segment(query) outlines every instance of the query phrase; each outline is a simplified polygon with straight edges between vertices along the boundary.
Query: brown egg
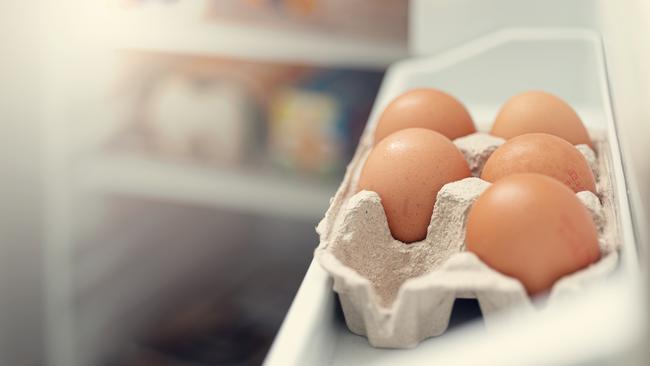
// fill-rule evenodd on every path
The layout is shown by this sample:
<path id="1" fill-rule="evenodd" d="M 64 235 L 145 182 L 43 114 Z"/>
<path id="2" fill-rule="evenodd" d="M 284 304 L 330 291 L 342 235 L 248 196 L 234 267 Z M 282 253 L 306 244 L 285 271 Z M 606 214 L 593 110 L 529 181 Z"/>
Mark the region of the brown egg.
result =
<path id="1" fill-rule="evenodd" d="M 514 173 L 540 173 L 554 178 L 564 183 L 575 192 L 587 190 L 596 193 L 595 178 L 584 156 L 579 152 L 577 148 L 561 138 L 552 135 L 540 133 L 532 133 L 515 137 L 507 141 L 495 151 L 486 162 L 481 175 L 481 179 L 492 182 Z"/>
<path id="2" fill-rule="evenodd" d="M 466 108 L 454 97 L 444 92 L 434 89 L 423 88 L 414 89 L 400 95 L 388 105 L 379 119 L 375 132 L 375 144 L 387 136 L 399 130 L 410 128 L 425 128 L 441 133 L 451 140 L 476 132 L 472 119 Z"/>
<path id="3" fill-rule="evenodd" d="M 548 289 L 560 278 L 587 266 L 600 258 L 600 254 L 596 227 L 589 212 L 572 191 L 558 181 L 543 175 L 532 173 L 511 175 L 495 183 L 484 192 L 473 205 L 468 215 L 466 231 L 466 244 L 467 250 L 474 253 L 486 264 L 497 271 L 520 280 L 529 294 L 536 294 Z"/>
<path id="4" fill-rule="evenodd" d="M 399 131 L 388 136 L 375 146 L 369 155 L 362 170 L 357 189 L 378 192 L 384 208 L 390 230 L 394 238 L 406 243 L 423 240 L 426 236 L 438 191 L 447 183 L 459 180 L 470 176 L 470 170 L 462 154 L 448 138 L 434 131 L 418 128 L 412 128 Z"/>
<path id="5" fill-rule="evenodd" d="M 592 146 L 588 133 L 580 118 L 570 105 L 552 94 L 540 91 L 528 91 L 515 96 L 508 100 L 500 110 L 492 127 L 491 134 L 507 139 L 523 134 L 539 132 L 551 134 L 562 138 L 574 145 L 585 144 Z"/>

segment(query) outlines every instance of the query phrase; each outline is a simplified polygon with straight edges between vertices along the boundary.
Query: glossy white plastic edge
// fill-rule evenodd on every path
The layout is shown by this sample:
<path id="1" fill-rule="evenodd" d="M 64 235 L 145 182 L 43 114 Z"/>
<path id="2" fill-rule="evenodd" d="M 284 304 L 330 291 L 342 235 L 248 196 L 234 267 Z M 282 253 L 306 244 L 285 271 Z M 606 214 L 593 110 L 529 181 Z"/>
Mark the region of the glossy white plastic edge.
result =
<path id="1" fill-rule="evenodd" d="M 265 361 L 264 365 L 317 365 L 330 358 L 330 354 L 334 350 L 336 337 L 333 333 L 335 331 L 331 325 L 335 320 L 335 309 L 337 300 L 332 289 L 332 280 L 317 262 L 313 259 L 273 345 L 270 350 Z"/>
<path id="2" fill-rule="evenodd" d="M 609 92 L 604 52 L 600 35 L 595 31 L 579 28 L 510 28 L 494 32 L 434 57 L 426 57 L 398 62 L 388 71 L 370 116 L 368 125 L 375 124 L 379 114 L 394 96 L 394 92 L 402 81 L 400 76 L 408 67 L 408 72 L 424 71 L 435 72 L 470 58 L 505 43 L 515 41 L 546 40 L 584 40 L 594 44 L 595 57 L 597 63 L 602 103 L 604 107 L 606 138 L 608 142 L 609 150 L 606 155 L 610 162 L 614 180 L 613 185 L 619 230 L 622 246 L 621 264 L 618 272 L 630 288 L 639 288 L 638 259 L 625 178 Z M 271 349 L 268 354 L 264 364 L 268 366 L 293 365 L 329 365 L 336 347 L 338 328 L 331 324 L 335 319 L 335 295 L 332 289 L 332 280 L 317 262 L 313 260 Z"/>
<path id="3" fill-rule="evenodd" d="M 618 210 L 617 215 L 619 230 L 619 235 L 621 239 L 622 245 L 621 255 L 624 268 L 632 281 L 635 285 L 639 285 L 639 270 L 638 251 L 629 200 L 627 182 L 623 166 L 621 149 L 619 143 L 616 124 L 613 111 L 602 39 L 596 34 L 596 40 L 598 43 L 598 52 L 600 57 L 596 57 L 598 65 L 601 86 L 601 97 L 604 101 L 603 105 L 605 109 L 606 123 L 606 138 L 610 150 L 608 154 L 614 179 L 612 183 L 616 206 Z"/>

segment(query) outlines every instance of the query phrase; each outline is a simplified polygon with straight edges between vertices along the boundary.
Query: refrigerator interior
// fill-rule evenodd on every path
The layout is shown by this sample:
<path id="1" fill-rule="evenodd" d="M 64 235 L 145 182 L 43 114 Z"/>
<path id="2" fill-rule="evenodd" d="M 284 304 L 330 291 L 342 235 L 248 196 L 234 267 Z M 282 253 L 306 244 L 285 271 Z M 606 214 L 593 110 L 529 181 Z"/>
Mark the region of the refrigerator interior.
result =
<path id="1" fill-rule="evenodd" d="M 534 329 L 538 323 L 580 314 L 579 308 L 522 326 L 504 323 L 503 331 L 486 342 L 481 324 L 455 327 L 451 333 L 411 351 L 376 350 L 346 329 L 325 274 L 313 265 L 308 269 L 318 238 L 313 229 L 326 210 L 365 123 L 388 65 L 412 56 L 438 55 L 505 27 L 586 28 L 602 36 L 611 95 L 619 131 L 639 252 L 644 256 L 647 231 L 644 209 L 650 202 L 647 155 L 649 74 L 638 60 L 648 59 L 649 7 L 642 2 L 590 1 L 529 3 L 501 0 L 479 5 L 479 1 L 403 1 L 393 0 L 348 2 L 332 0 L 289 1 L 153 0 L 47 1 L 44 55 L 41 66 L 43 76 L 39 132 L 38 158 L 22 157 L 32 169 L 42 168 L 43 191 L 23 213 L 42 212 L 42 221 L 17 226 L 21 237 L 42 233 L 42 255 L 27 253 L 29 264 L 11 263 L 15 266 L 42 268 L 43 294 L 26 303 L 43 303 L 43 346 L 42 358 L 52 365 L 139 365 L 258 364 L 263 362 L 302 281 L 295 307 L 322 324 L 304 321 L 293 330 L 306 337 L 277 343 L 267 363 L 284 365 L 303 362 L 347 364 L 352 360 L 411 363 L 436 357 L 442 361 L 473 360 L 463 345 L 477 347 L 474 356 L 497 357 L 517 365 L 516 353 L 496 353 L 500 342 L 514 342 L 512 329 Z M 524 53 L 541 65 L 535 78 L 537 87 L 555 90 L 597 124 L 602 112 L 595 102 L 601 97 L 589 72 L 595 61 L 586 55 L 588 46 L 577 44 L 518 45 L 450 69 L 425 82 L 459 95 L 479 121 L 489 121 L 504 98 L 528 78 L 526 69 L 505 56 Z M 623 304 L 642 304 L 637 288 L 615 278 L 603 292 L 585 295 L 588 301 L 603 301 L 603 311 L 615 311 Z M 631 306 L 623 319 L 604 317 L 601 322 L 620 335 L 633 328 L 639 309 Z M 462 325 L 479 316 L 476 302 L 469 300 L 457 302 L 451 322 Z M 591 344 L 626 347 L 635 340 L 621 336 L 616 344 L 603 335 Z M 495 65 L 517 75 L 502 78 L 484 70 Z M 520 349 L 533 352 L 535 342 L 546 342 L 554 337 L 518 343 Z M 297 121 L 309 119 L 320 128 L 304 130 Z M 494 85 L 491 94 L 471 86 L 478 83 Z M 365 8 L 371 7 L 372 15 L 358 21 Z"/>
<path id="2" fill-rule="evenodd" d="M 63 31 L 53 34 L 46 69 L 46 108 L 43 139 L 48 201 L 46 207 L 45 280 L 46 358 L 51 365 L 254 365 L 262 363 L 306 271 L 318 239 L 314 229 L 336 187 L 370 111 L 386 66 L 406 54 L 406 4 L 388 0 L 392 10 L 360 28 L 348 19 L 343 26 L 329 15 L 347 9 L 344 1 L 313 1 L 315 8 L 303 9 L 289 3 L 279 8 L 274 4 L 206 1 L 71 1 L 53 9 L 52 18 Z M 255 12 L 269 22 L 235 16 L 241 10 Z M 385 30 L 384 36 L 371 36 L 373 27 Z"/>

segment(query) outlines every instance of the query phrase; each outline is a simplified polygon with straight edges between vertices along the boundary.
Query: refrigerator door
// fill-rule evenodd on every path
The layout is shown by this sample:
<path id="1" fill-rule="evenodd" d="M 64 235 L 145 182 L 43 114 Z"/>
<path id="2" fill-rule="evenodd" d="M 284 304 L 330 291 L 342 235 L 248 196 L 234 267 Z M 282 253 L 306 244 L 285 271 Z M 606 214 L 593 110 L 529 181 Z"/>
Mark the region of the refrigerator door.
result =
<path id="1" fill-rule="evenodd" d="M 644 265 L 649 235 L 645 210 L 650 204 L 650 155 L 646 153 L 650 142 L 650 103 L 650 74 L 650 5 L 642 1 L 564 1 L 554 0 L 542 2 L 508 0 L 480 1 L 467 0 L 447 1 L 412 0 L 410 4 L 409 47 L 411 54 L 422 59 L 421 65 L 433 65 L 431 82 L 460 96 L 473 114 L 478 113 L 478 122 L 492 118 L 498 106 L 517 88 L 546 87 L 566 95 L 570 102 L 588 106 L 606 94 L 613 115 L 610 134 L 619 145 L 621 179 L 625 182 L 618 194 L 625 204 L 624 229 L 627 242 L 631 245 L 624 255 L 627 268 L 612 279 L 576 298 L 568 299 L 565 305 L 526 322 L 505 321 L 487 337 L 480 324 L 469 325 L 438 338 L 428 340 L 411 350 L 388 350 L 372 348 L 364 338 L 353 334 L 345 327 L 329 275 L 314 261 L 266 360 L 266 365 L 312 364 L 317 365 L 382 364 L 550 364 L 641 363 L 641 354 L 637 346 L 645 330 L 645 293 L 637 263 Z M 505 77 L 502 84 L 486 84 L 490 79 L 488 64 L 503 66 L 510 58 L 502 52 L 495 52 L 493 56 L 501 60 L 490 60 L 490 53 L 473 52 L 467 45 L 484 46 L 500 34 L 511 30 L 529 34 L 536 39 L 535 35 L 593 33 L 602 51 L 598 76 L 581 80 L 575 78 L 595 65 L 588 57 L 579 63 L 579 47 L 535 49 L 539 52 L 514 52 L 527 60 L 522 65 L 512 64 L 506 75 L 519 75 L 528 65 L 539 63 L 539 74 L 532 76 L 522 73 L 521 78 Z M 375 118 L 396 85 L 403 87 L 407 78 L 394 78 L 398 68 L 417 61 L 405 61 L 387 74 L 369 123 Z M 454 59 L 460 52 L 467 57 L 465 74 Z M 603 91 L 587 86 L 597 78 L 605 79 Z M 469 88 L 477 79 L 485 82 L 480 91 Z M 420 76 L 408 79 L 419 86 L 425 82 Z M 491 93 L 484 93 L 488 86 L 494 89 Z M 532 84 L 526 82 L 528 76 L 535 80 Z M 514 45 L 515 51 L 527 49 Z M 567 60 L 576 62 L 571 65 L 563 64 Z M 556 69 L 565 71 L 553 74 Z"/>

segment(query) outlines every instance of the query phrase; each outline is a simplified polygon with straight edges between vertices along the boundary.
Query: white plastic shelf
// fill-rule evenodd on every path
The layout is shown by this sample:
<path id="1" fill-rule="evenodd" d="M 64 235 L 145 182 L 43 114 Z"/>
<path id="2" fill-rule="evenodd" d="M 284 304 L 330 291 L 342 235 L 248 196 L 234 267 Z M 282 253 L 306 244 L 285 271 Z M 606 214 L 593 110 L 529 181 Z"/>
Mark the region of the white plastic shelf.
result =
<path id="1" fill-rule="evenodd" d="M 365 337 L 356 335 L 349 331 L 337 312 L 335 304 L 338 300 L 332 290 L 332 282 L 327 273 L 314 261 L 311 265 L 284 322 L 264 363 L 265 366 L 307 365 L 328 366 L 369 365 L 377 366 L 404 365 L 563 365 L 583 364 L 583 360 L 599 360 L 627 346 L 640 335 L 643 327 L 634 316 L 603 316 L 603 314 L 620 314 L 620 309 L 624 308 L 631 313 L 640 315 L 642 302 L 637 287 L 622 276 L 616 276 L 603 282 L 600 286 L 586 290 L 580 297 L 562 299 L 564 305 L 526 319 L 508 318 L 506 312 L 499 325 L 486 332 L 482 322 L 467 323 L 440 336 L 428 339 L 413 349 L 385 349 L 371 347 Z M 598 329 L 607 329 L 607 333 L 594 331 L 594 319 L 598 319 Z M 609 332 L 616 333 L 618 337 L 612 338 Z"/>
<path id="2" fill-rule="evenodd" d="M 179 16 L 170 9 L 143 8 L 123 10 L 109 9 L 104 14 L 95 15 L 97 22 L 88 26 L 98 31 L 97 35 L 100 40 L 117 49 L 164 52 L 210 56 L 221 56 L 275 62 L 281 62 L 334 67 L 345 67 L 371 69 L 382 69 L 394 62 L 408 56 L 407 42 L 377 40 L 339 35 L 318 31 L 299 31 L 212 20 L 204 20 L 199 17 Z"/>
<path id="3" fill-rule="evenodd" d="M 265 172 L 248 171 L 173 163 L 128 154 L 120 155 L 113 154 L 94 157 L 83 162 L 79 170 L 78 182 L 83 189 L 105 194 L 118 194 L 185 204 L 192 204 L 210 207 L 232 209 L 255 214 L 266 215 L 314 222 L 322 217 L 336 189 L 334 185 Z"/>

